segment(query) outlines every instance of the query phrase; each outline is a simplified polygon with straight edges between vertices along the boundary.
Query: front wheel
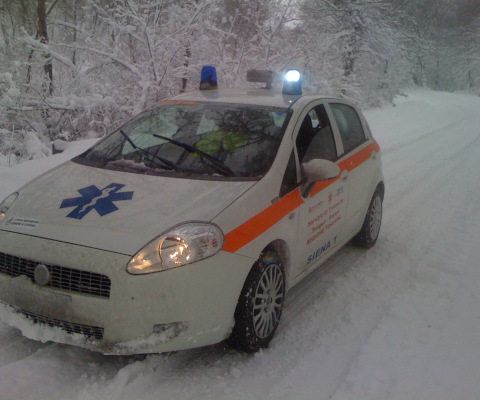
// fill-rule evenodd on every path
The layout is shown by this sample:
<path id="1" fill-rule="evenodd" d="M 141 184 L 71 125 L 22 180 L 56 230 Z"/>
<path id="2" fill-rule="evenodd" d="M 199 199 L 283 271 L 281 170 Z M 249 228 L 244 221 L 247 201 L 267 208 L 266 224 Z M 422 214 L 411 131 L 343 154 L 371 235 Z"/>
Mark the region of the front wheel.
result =
<path id="1" fill-rule="evenodd" d="M 382 217 L 382 208 L 383 198 L 382 193 L 378 187 L 375 191 L 370 203 L 362 228 L 358 234 L 354 238 L 354 243 L 360 246 L 367 248 L 371 248 L 376 243 L 379 233 L 381 225 Z"/>
<path id="2" fill-rule="evenodd" d="M 246 280 L 237 304 L 234 317 L 235 323 L 229 340 L 230 346 L 251 353 L 267 347 L 272 339 L 280 321 L 285 299 L 285 274 L 283 266 L 277 254 L 268 254 L 263 256 L 255 263 Z"/>

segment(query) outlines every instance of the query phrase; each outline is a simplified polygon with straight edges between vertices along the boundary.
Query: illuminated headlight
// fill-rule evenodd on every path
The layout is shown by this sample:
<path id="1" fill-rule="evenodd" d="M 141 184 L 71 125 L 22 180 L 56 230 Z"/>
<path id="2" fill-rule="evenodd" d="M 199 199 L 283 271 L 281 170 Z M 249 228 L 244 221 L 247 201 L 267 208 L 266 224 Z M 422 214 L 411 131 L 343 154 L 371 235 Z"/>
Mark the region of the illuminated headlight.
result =
<path id="1" fill-rule="evenodd" d="M 6 214 L 9 209 L 13 204 L 17 198 L 19 194 L 20 193 L 16 192 L 10 195 L 6 198 L 0 203 L 0 222 L 2 222 L 6 215 Z"/>
<path id="2" fill-rule="evenodd" d="M 127 271 L 132 274 L 143 274 L 156 272 L 181 266 L 195 262 L 212 256 L 219 252 L 223 246 L 224 242 L 224 236 L 220 228 L 213 224 L 201 222 L 190 222 L 175 227 L 155 239 L 138 252 L 130 261 L 127 267 Z"/>

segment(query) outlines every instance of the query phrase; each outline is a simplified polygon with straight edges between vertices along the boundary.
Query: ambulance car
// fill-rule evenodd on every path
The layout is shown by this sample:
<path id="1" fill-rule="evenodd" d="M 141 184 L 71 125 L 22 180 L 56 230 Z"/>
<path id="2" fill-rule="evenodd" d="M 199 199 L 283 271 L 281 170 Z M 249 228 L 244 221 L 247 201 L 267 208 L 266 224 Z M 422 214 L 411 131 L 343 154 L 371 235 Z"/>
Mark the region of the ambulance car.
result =
<path id="1" fill-rule="evenodd" d="M 250 353 L 268 346 L 278 326 L 288 291 L 350 240 L 367 248 L 375 244 L 380 230 L 384 190 L 380 150 L 361 111 L 348 100 L 302 93 L 301 76 L 296 70 L 287 71 L 282 90 L 272 90 L 273 74 L 268 71 L 249 71 L 248 80 L 266 87 L 239 89 L 219 89 L 214 67 L 203 67 L 200 90 L 163 101 L 133 119 L 82 154 L 40 176 L 0 203 L 0 320 L 23 331 L 29 337 L 75 345 L 108 354 L 165 352 L 203 346 L 227 340 L 234 347 Z"/>

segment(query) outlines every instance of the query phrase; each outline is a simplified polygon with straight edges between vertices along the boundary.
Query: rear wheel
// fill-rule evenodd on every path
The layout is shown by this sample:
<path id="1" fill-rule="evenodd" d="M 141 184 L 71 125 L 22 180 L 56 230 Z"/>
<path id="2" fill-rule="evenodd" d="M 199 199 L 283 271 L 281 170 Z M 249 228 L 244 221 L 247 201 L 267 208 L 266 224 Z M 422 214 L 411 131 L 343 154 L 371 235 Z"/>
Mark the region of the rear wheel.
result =
<path id="1" fill-rule="evenodd" d="M 370 203 L 362 228 L 358 234 L 354 238 L 354 243 L 360 246 L 367 248 L 371 248 L 376 243 L 379 233 L 381 225 L 382 217 L 382 208 L 383 198 L 382 193 L 378 187 L 375 191 Z"/>
<path id="2" fill-rule="evenodd" d="M 235 324 L 228 342 L 233 347 L 251 353 L 267 347 L 272 339 L 280 321 L 285 299 L 285 273 L 280 258 L 275 254 L 265 254 L 254 265 L 247 278 L 238 301 L 235 313 Z"/>

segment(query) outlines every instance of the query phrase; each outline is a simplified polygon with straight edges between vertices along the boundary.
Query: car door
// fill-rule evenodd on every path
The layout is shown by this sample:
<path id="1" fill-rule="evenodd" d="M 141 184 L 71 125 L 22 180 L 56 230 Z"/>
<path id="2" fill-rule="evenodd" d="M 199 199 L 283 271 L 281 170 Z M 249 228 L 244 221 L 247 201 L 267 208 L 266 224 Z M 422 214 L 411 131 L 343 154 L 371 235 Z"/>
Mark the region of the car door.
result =
<path id="1" fill-rule="evenodd" d="M 365 129 L 359 113 L 351 104 L 337 100 L 333 100 L 328 103 L 327 108 L 334 129 L 337 129 L 342 142 L 343 152 L 338 160 L 340 167 L 344 170 L 343 175 L 346 185 L 348 182 L 349 192 L 348 207 L 346 213 L 345 223 L 343 229 L 347 235 L 355 233 L 359 230 L 363 222 L 366 210 L 370 201 L 371 192 L 369 188 L 371 177 L 375 175 L 374 171 L 377 165 L 374 161 L 377 152 L 372 151 L 372 144 L 373 140 Z"/>
<path id="2" fill-rule="evenodd" d="M 330 254 L 342 239 L 342 227 L 344 223 L 347 208 L 348 190 L 347 183 L 340 175 L 334 179 L 316 182 L 311 188 L 304 184 L 299 188 L 304 202 L 299 208 L 299 228 L 297 248 L 296 276 L 317 265 Z M 297 158 L 300 169 L 302 164 L 315 159 L 326 159 L 337 163 L 337 155 L 339 150 L 324 104 L 318 103 L 308 108 L 301 117 L 294 143 Z"/>

